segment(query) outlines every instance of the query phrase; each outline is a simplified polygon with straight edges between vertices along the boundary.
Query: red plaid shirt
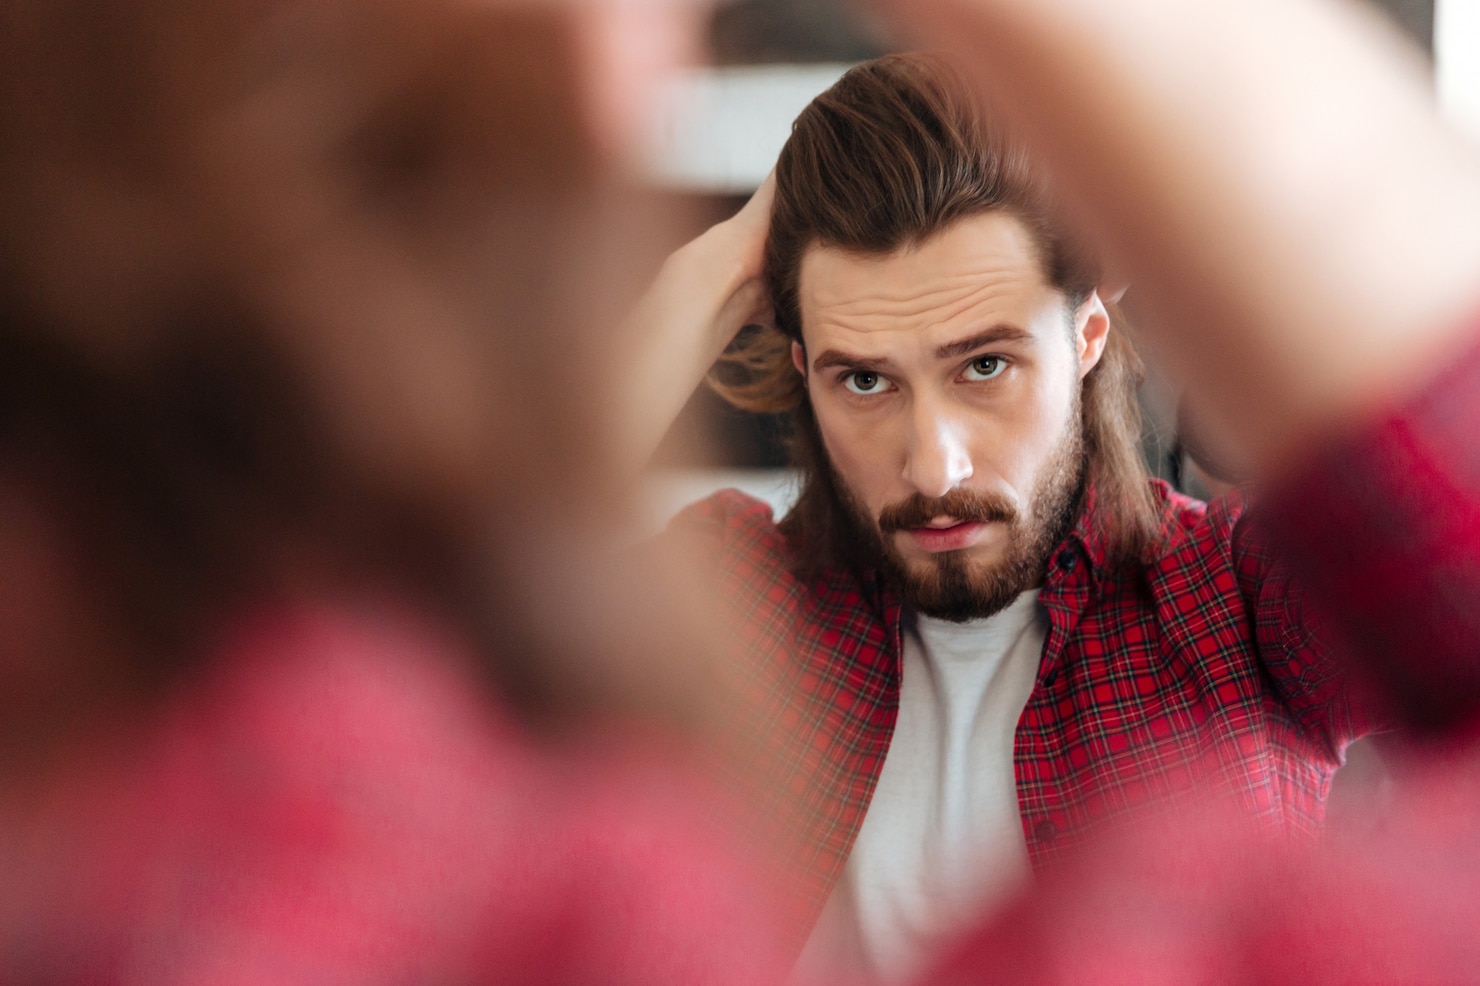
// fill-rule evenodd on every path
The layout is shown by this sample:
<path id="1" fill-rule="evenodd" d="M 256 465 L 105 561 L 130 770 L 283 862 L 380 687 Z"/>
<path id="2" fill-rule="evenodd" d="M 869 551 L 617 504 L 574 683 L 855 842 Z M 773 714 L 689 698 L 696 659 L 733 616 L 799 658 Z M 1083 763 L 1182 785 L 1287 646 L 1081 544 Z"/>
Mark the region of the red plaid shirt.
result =
<path id="1" fill-rule="evenodd" d="M 1394 793 L 1379 806 L 1383 825 L 1352 833 L 1327 852 L 1285 852 L 1196 813 L 1150 819 L 1084 866 L 1064 867 L 922 981 L 932 984 L 1126 982 L 1309 984 L 1473 982 L 1480 967 L 1480 640 L 1480 345 L 1479 317 L 1475 343 L 1413 398 L 1311 451 L 1302 469 L 1271 491 L 1262 506 L 1302 584 L 1325 607 L 1387 714 L 1421 740 L 1395 760 Z"/>
<path id="2" fill-rule="evenodd" d="M 1211 783 L 1229 787 L 1259 827 L 1307 837 L 1320 829 L 1328 787 L 1347 743 L 1364 729 L 1336 665 L 1312 639 L 1299 596 L 1284 573 L 1261 549 L 1237 499 L 1205 505 L 1158 485 L 1165 545 L 1153 562 L 1130 570 L 1111 570 L 1095 523 L 1092 498 L 1076 529 L 1056 551 L 1039 597 L 1051 623 L 1035 685 L 1017 727 L 1014 758 L 1020 810 L 1030 856 L 1036 870 L 1070 855 L 1088 832 L 1147 803 L 1164 802 Z M 903 613 L 900 602 L 876 580 L 834 571 L 805 584 L 790 572 L 788 546 L 766 505 L 733 491 L 723 491 L 680 514 L 673 532 L 705 539 L 705 549 L 717 553 L 720 585 L 744 651 L 742 687 L 766 743 L 748 764 L 767 839 L 801 841 L 801 859 L 795 868 L 803 913 L 814 919 L 848 857 L 877 782 L 894 728 L 899 700 Z"/>
<path id="3" fill-rule="evenodd" d="M 393 601 L 375 598 L 332 605 L 270 604 L 222 627 L 221 646 L 147 715 L 72 747 L 20 791 L 0 808 L 0 984 L 260 984 L 273 986 L 438 983 L 752 986 L 778 980 L 785 967 L 746 874 L 717 835 L 696 822 L 710 791 L 673 757 L 641 738 L 610 731 L 558 746 L 536 742 L 492 701 L 458 644 Z"/>

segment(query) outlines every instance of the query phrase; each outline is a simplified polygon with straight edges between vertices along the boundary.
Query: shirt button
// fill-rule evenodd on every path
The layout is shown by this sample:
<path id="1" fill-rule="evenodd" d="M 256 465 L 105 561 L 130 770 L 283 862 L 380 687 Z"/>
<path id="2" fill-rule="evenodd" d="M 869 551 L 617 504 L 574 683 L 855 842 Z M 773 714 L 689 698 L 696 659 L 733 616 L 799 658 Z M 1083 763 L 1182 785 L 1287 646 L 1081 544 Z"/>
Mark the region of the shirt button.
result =
<path id="1" fill-rule="evenodd" d="M 1051 844 L 1055 839 L 1058 832 L 1057 828 L 1053 822 L 1045 819 L 1038 822 L 1034 829 L 1034 834 L 1036 841 L 1042 844 Z"/>
<path id="2" fill-rule="evenodd" d="M 1072 572 L 1076 566 L 1077 562 L 1077 555 L 1072 548 L 1066 548 L 1058 555 L 1058 564 L 1065 572 Z"/>

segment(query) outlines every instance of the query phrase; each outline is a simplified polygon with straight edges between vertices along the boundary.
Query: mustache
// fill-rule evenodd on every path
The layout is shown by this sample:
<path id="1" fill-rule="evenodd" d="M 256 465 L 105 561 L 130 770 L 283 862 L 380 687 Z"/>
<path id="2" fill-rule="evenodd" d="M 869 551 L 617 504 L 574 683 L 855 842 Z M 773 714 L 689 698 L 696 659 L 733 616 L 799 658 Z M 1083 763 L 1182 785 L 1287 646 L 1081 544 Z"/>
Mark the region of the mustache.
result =
<path id="1" fill-rule="evenodd" d="M 888 535 L 902 529 L 921 527 L 937 516 L 946 515 L 963 522 L 1014 522 L 1017 518 L 1017 511 L 1014 505 L 1000 494 L 955 489 L 940 497 L 929 497 L 917 493 L 902 501 L 885 506 L 880 513 L 878 522 L 881 533 Z"/>

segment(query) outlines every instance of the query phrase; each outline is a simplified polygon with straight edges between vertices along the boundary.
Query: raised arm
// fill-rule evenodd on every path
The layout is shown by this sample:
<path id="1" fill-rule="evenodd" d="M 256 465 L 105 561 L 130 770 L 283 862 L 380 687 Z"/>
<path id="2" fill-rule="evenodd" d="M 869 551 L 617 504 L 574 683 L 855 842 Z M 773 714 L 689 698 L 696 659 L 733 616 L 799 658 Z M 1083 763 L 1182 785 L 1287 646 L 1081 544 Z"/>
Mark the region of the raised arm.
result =
<path id="1" fill-rule="evenodd" d="M 1083 227 L 1132 280 L 1153 342 L 1271 481 L 1262 507 L 1287 562 L 1332 617 L 1400 723 L 1433 733 L 1480 720 L 1480 424 L 1480 171 L 1471 149 L 1441 126 L 1418 67 L 1364 9 L 1330 0 L 917 0 L 907 18 L 927 41 L 961 52 L 986 94 L 1011 115 Z"/>
<path id="2" fill-rule="evenodd" d="M 671 255 L 622 327 L 632 358 L 624 369 L 623 412 L 616 419 L 620 461 L 634 470 L 644 467 L 666 432 L 711 365 L 742 326 L 770 319 L 770 304 L 761 278 L 763 252 L 770 220 L 774 181 L 770 176 L 737 214 L 713 227 Z"/>
<path id="3" fill-rule="evenodd" d="M 1480 173 L 1468 150 L 1439 126 L 1417 63 L 1368 14 L 1324 0 L 893 0 L 901 23 L 923 42 L 959 52 L 986 92 L 999 101 L 1058 180 L 1070 210 L 1134 285 L 1132 295 L 1156 347 L 1207 403 L 1208 409 L 1268 470 L 1297 455 L 1311 436 L 1365 409 L 1409 394 L 1463 344 L 1464 320 L 1480 303 Z"/>

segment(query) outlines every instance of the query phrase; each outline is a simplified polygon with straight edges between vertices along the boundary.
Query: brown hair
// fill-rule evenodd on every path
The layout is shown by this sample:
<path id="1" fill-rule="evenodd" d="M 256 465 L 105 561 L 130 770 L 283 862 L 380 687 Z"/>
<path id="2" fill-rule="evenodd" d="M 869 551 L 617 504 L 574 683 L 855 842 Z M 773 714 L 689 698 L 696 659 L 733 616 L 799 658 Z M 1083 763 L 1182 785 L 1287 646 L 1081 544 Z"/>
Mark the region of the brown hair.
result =
<path id="1" fill-rule="evenodd" d="M 580 111 L 580 23 L 565 10 L 484 9 L 456 3 L 215 3 L 15 0 L 0 7 L 0 313 L 0 547 L 11 548 L 16 499 L 47 523 L 46 557 L 61 556 L 91 623 L 84 659 L 149 695 L 204 656 L 223 621 L 266 599 L 372 594 L 406 599 L 474 642 L 506 694 L 530 709 L 562 698 L 545 629 L 533 623 L 528 559 L 511 547 L 530 511 L 560 495 L 587 496 L 600 444 L 590 404 L 536 383 L 577 344 L 601 346 L 584 315 L 624 273 L 612 257 L 645 271 L 654 209 L 613 183 Z M 14 562 L 0 565 L 0 611 Z"/>
<path id="2" fill-rule="evenodd" d="M 1047 195 L 1021 150 L 992 124 L 956 71 L 935 56 L 913 53 L 887 56 L 855 67 L 801 112 L 777 163 L 775 200 L 765 258 L 766 278 L 774 308 L 776 329 L 750 327 L 735 341 L 710 376 L 710 385 L 734 405 L 747 410 L 792 414 L 792 460 L 802 474 L 801 498 L 781 525 L 798 549 L 800 568 L 856 563 L 856 539 L 839 507 L 841 492 L 827 460 L 803 379 L 790 362 L 790 342 L 802 340 L 798 295 L 798 270 L 807 247 L 819 245 L 865 254 L 883 254 L 924 241 L 960 219 L 991 210 L 1007 211 L 1024 223 L 1040 247 L 1047 279 L 1076 306 L 1096 287 L 1100 272 L 1092 259 L 1050 225 Z M 1139 445 L 1141 423 L 1136 394 L 1144 369 L 1124 333 L 1111 331 L 1103 357 L 1085 379 L 1081 396 L 1087 484 L 1095 491 L 1097 517 L 1112 563 L 1141 558 L 1158 539 L 1158 512 Z M 1115 330 L 1120 328 L 1119 312 L 1111 310 Z"/>

